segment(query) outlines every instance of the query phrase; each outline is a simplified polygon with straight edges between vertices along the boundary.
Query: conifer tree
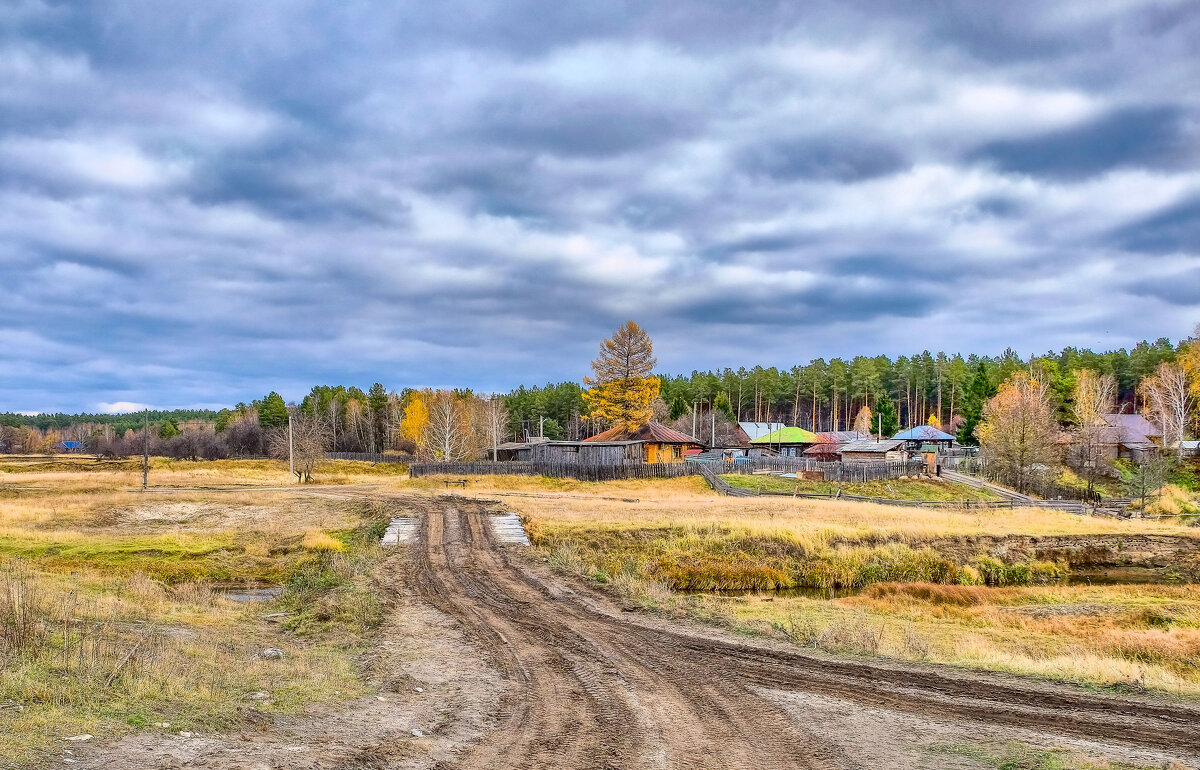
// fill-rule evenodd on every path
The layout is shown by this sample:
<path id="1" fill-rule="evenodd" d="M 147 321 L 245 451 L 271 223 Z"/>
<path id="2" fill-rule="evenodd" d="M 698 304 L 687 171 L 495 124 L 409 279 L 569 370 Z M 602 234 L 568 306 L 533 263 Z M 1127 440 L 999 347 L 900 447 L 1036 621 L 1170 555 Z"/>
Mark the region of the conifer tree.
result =
<path id="1" fill-rule="evenodd" d="M 963 410 L 964 421 L 957 433 L 957 439 L 960 444 L 977 446 L 979 442 L 976 434 L 976 429 L 982 419 L 984 406 L 991 397 L 995 395 L 996 391 L 989 378 L 986 367 L 982 360 L 977 365 L 964 397 Z"/>
<path id="2" fill-rule="evenodd" d="M 876 409 L 875 424 L 871 430 L 879 429 L 881 438 L 889 437 L 895 435 L 899 427 L 899 419 L 897 410 L 891 398 L 886 393 L 879 393 L 876 398 L 875 405 Z"/>
<path id="3" fill-rule="evenodd" d="M 591 387 L 584 395 L 592 418 L 604 420 L 631 433 L 650 422 L 653 414 L 651 404 L 659 395 L 661 380 L 652 373 L 656 363 L 651 338 L 637 323 L 629 321 L 603 342 L 598 358 L 592 362 L 594 377 L 583 379 Z"/>
<path id="4" fill-rule="evenodd" d="M 272 391 L 260 402 L 256 402 L 258 418 L 260 426 L 265 429 L 277 428 L 286 426 L 288 421 L 288 414 L 287 407 L 282 397 L 276 392 Z"/>

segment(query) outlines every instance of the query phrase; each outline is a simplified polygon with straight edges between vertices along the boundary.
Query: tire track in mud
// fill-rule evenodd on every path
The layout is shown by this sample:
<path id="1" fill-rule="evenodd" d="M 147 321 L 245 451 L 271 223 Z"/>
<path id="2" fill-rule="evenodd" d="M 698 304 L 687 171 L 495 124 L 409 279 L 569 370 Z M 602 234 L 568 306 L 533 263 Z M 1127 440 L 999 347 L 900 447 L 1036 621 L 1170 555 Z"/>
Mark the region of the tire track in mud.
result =
<path id="1" fill-rule="evenodd" d="M 464 499 L 450 503 L 414 504 L 425 509 L 417 568 L 419 591 L 436 608 L 458 619 L 509 681 L 495 729 L 460 758 L 463 769 L 500 767 L 545 768 L 819 768 L 844 767 L 835 751 L 797 730 L 782 709 L 756 695 L 750 688 L 706 667 L 702 671 L 656 644 L 646 645 L 645 630 L 615 626 L 609 618 L 586 616 L 555 602 L 511 567 L 491 537 L 484 506 Z"/>
<path id="2" fill-rule="evenodd" d="M 493 542 L 486 503 L 462 497 L 401 501 L 424 512 L 421 541 L 417 546 L 419 592 L 434 606 L 458 619 L 509 681 L 496 729 L 462 758 L 461 768 L 507 767 L 808 768 L 850 767 L 839 750 L 792 722 L 782 710 L 757 692 L 757 688 L 802 690 L 937 719 L 956 719 L 1200 755 L 1200 709 L 1148 699 L 1106 697 L 1071 688 L 947 669 L 837 660 L 714 638 L 680 628 L 657 627 L 626 616 L 585 595 L 555 590 L 524 564 L 512 562 L 504 548 Z"/>

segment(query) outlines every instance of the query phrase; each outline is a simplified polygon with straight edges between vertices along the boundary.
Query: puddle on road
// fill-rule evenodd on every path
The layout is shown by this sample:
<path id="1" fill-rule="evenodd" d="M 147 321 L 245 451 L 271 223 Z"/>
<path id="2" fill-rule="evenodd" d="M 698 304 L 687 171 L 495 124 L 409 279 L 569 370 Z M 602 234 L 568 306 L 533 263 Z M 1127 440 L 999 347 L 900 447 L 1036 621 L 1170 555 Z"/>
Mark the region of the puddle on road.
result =
<path id="1" fill-rule="evenodd" d="M 398 545 L 416 540 L 418 532 L 418 523 L 416 518 L 410 517 L 398 517 L 392 519 L 381 540 L 381 546 Z"/>
<path id="2" fill-rule="evenodd" d="M 530 542 L 525 532 L 518 514 L 500 514 L 490 516 L 490 523 L 494 534 L 497 540 L 502 543 L 513 543 L 529 546 Z"/>
<path id="3" fill-rule="evenodd" d="M 223 598 L 233 601 L 246 603 L 265 602 L 279 598 L 283 591 L 283 587 L 259 587 L 232 586 L 228 587 L 217 587 L 213 589 L 214 593 Z"/>

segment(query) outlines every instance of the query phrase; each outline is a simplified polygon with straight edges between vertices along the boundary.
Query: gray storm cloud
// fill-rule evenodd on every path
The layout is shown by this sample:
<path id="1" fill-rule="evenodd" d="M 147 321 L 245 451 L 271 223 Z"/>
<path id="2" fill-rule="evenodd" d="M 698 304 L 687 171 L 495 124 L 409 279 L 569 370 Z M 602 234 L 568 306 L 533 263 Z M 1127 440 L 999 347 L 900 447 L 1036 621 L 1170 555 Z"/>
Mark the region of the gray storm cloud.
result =
<path id="1" fill-rule="evenodd" d="M 986 352 L 1071 345 L 1109 347 L 1187 333 L 1200 316 L 1200 10 L 1188 2 L 940 4 L 827 3 L 672 4 L 215 2 L 175 6 L 144 2 L 61 3 L 20 0 L 0 6 L 0 410 L 93 410 L 111 404 L 216 405 L 249 399 L 273 388 L 297 398 L 312 384 L 464 385 L 486 390 L 582 376 L 600 338 L 628 317 L 649 327 L 666 370 L 761 364 L 788 366 L 812 357 L 939 349 Z"/>

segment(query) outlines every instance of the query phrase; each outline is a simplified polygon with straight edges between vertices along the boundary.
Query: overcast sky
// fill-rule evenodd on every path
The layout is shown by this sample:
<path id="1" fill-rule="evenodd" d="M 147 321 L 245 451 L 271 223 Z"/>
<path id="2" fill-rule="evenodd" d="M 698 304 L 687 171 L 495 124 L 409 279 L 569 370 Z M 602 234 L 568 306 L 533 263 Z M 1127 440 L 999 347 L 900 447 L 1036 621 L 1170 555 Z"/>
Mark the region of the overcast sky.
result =
<path id="1" fill-rule="evenodd" d="M 296 399 L 317 383 L 459 386 L 490 390 L 583 376 L 602 338 L 630 317 L 651 331 L 662 370 L 802 363 L 812 357 L 939 350 L 1038 352 L 1067 345 L 1115 348 L 1146 338 L 1186 336 L 1200 317 L 1200 2 L 1081 0 L 1077 2 L 507 2 L 58 2 L 0 0 L 0 411 L 229 404 L 275 390 Z"/>

